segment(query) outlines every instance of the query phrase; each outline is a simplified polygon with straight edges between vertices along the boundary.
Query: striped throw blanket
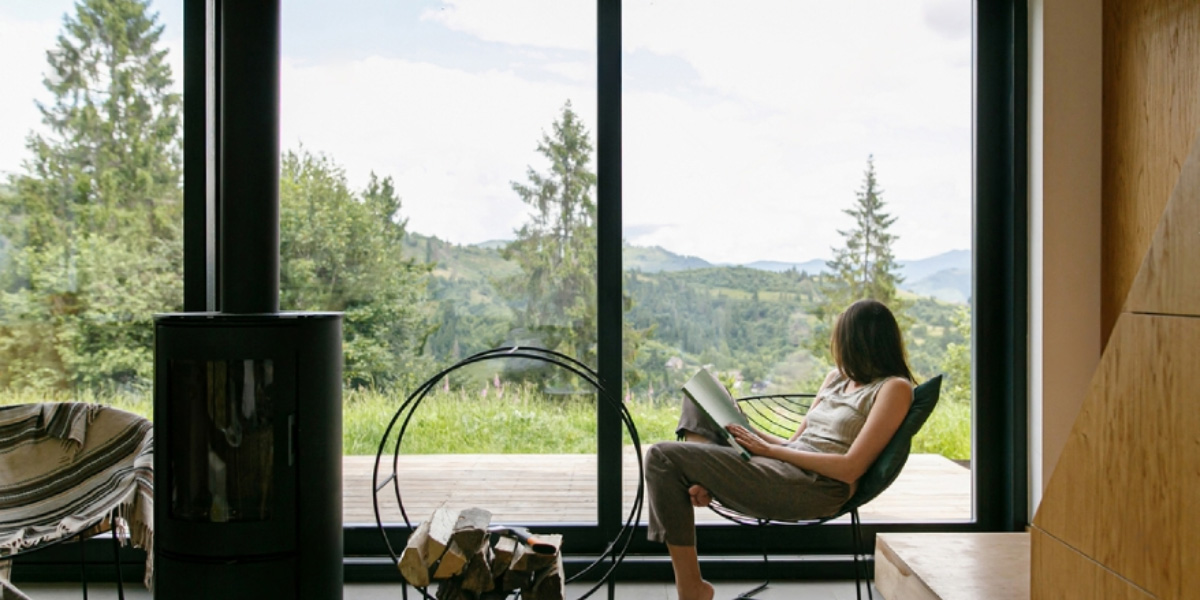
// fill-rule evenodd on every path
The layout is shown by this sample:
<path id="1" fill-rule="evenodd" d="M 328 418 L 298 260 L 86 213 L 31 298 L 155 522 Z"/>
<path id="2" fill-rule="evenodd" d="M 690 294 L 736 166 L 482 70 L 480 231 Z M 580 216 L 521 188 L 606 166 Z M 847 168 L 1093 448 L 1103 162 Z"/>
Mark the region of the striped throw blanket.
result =
<path id="1" fill-rule="evenodd" d="M 116 526 L 123 539 L 147 551 L 146 586 L 152 581 L 153 497 L 153 430 L 150 421 L 127 412 L 100 405 L 79 403 L 44 403 L 0 407 L 0 557 L 79 535 L 92 535 Z"/>

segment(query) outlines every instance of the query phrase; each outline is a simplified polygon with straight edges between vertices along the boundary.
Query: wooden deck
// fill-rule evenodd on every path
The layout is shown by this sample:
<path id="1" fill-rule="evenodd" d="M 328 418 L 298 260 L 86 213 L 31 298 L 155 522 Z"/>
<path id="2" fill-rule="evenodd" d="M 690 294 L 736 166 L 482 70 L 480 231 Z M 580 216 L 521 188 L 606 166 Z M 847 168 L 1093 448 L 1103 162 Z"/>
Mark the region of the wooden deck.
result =
<path id="1" fill-rule="evenodd" d="M 495 521 L 515 523 L 595 523 L 596 503 L 596 457 L 592 455 L 502 455 L 448 454 L 444 455 L 401 455 L 399 487 L 406 511 L 414 523 L 427 517 L 439 505 L 457 508 L 480 507 L 491 511 Z M 904 472 L 889 489 L 859 511 L 864 521 L 959 521 L 971 519 L 971 471 L 939 455 L 917 454 L 910 456 Z M 375 524 L 372 497 L 373 456 L 348 456 L 344 458 L 343 482 L 344 524 Z M 623 463 L 625 514 L 637 490 L 637 468 L 632 449 L 627 447 Z M 384 522 L 403 522 L 391 485 L 381 493 L 380 504 Z M 697 522 L 724 522 L 708 509 L 697 509 Z M 383 465 L 381 479 L 391 472 L 390 463 Z"/>

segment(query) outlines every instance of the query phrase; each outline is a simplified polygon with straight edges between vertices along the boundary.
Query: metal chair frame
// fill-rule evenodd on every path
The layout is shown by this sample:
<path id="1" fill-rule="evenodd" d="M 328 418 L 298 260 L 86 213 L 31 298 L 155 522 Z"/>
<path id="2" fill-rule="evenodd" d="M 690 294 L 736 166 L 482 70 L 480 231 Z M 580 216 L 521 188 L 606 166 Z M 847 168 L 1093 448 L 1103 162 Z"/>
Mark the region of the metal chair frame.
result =
<path id="1" fill-rule="evenodd" d="M 851 519 L 852 548 L 857 599 L 862 600 L 862 585 L 865 581 L 869 600 L 873 600 L 869 577 L 868 560 L 872 560 L 864 547 L 865 538 L 858 509 L 887 489 L 896 478 L 906 462 L 912 438 L 924 423 L 938 401 L 942 376 L 938 375 L 917 388 L 933 396 L 918 408 L 917 391 L 914 391 L 913 404 L 896 434 L 867 472 L 882 471 L 873 489 L 860 488 L 854 495 L 836 514 L 818 519 L 799 521 L 779 521 L 746 515 L 722 505 L 714 498 L 709 507 L 718 515 L 737 524 L 764 527 L 773 523 L 801 526 L 818 525 L 849 514 Z M 780 431 L 796 431 L 816 396 L 810 393 L 791 393 L 750 396 L 737 399 L 738 406 L 755 428 Z M 735 600 L 748 599 L 770 586 L 770 566 L 765 533 L 761 536 L 765 582 L 736 596 Z M 899 462 L 889 460 L 899 451 Z"/>
<path id="2" fill-rule="evenodd" d="M 118 521 L 117 510 L 113 508 L 111 512 L 82 528 L 79 533 L 68 537 L 63 537 L 25 549 L 0 555 L 0 560 L 11 561 L 18 558 L 36 553 L 68 541 L 74 540 L 78 542 L 80 550 L 80 580 L 84 600 L 88 599 L 88 585 L 86 567 L 85 541 L 89 533 L 96 537 L 103 532 L 97 528 L 105 519 L 109 520 L 113 551 L 118 597 L 124 600 L 124 590 L 120 552 L 121 543 L 118 531 Z"/>
<path id="3" fill-rule="evenodd" d="M 60 539 L 15 553 L 0 556 L 0 560 L 12 561 L 17 558 L 34 554 L 68 541 L 77 541 L 80 551 L 80 577 L 83 599 L 88 600 L 88 583 L 86 571 L 85 537 L 86 529 L 85 531 L 70 537 Z M 123 578 L 121 573 L 120 542 L 118 535 L 115 517 L 110 517 L 111 527 L 110 527 L 118 595 L 119 600 L 124 600 Z"/>

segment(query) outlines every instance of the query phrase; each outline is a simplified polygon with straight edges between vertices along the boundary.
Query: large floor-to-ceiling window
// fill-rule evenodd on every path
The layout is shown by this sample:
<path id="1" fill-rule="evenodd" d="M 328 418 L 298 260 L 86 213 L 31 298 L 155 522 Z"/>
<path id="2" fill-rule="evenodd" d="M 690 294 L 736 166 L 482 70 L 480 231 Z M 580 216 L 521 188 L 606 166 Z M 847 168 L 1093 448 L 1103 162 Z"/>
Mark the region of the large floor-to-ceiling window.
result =
<path id="1" fill-rule="evenodd" d="M 691 369 L 709 365 L 739 393 L 812 388 L 829 364 L 821 341 L 842 289 L 834 266 L 857 228 L 874 223 L 891 235 L 884 281 L 903 320 L 917 376 L 948 375 L 942 406 L 918 442 L 917 455 L 891 499 L 863 512 L 877 530 L 942 520 L 944 528 L 1006 528 L 1022 521 L 1023 141 L 1023 11 L 1021 3 L 940 1 L 830 5 L 630 2 L 287 2 L 282 9 L 281 309 L 344 310 L 347 552 L 376 553 L 366 470 L 387 421 L 414 385 L 474 351 L 509 344 L 551 347 L 599 369 L 610 391 L 631 409 L 644 444 L 673 437 L 676 390 Z M 9 135 L 0 145 L 0 385 L 7 401 L 80 397 L 148 409 L 152 313 L 182 309 L 185 285 L 212 308 L 211 196 L 203 185 L 188 198 L 189 251 L 183 248 L 182 170 L 212 177 L 210 144 L 182 157 L 182 73 L 190 73 L 189 106 L 202 117 L 212 101 L 203 52 L 217 22 L 192 21 L 199 50 L 182 62 L 182 3 L 131 3 L 141 12 L 126 19 L 80 19 L 123 3 L 95 1 L 0 6 L 0 48 L 4 50 L 0 119 Z M 456 372 L 439 383 L 405 441 L 412 518 L 443 502 L 489 502 L 505 519 L 565 532 L 580 555 L 603 549 L 637 486 L 630 444 L 587 385 L 566 373 L 518 361 L 497 361 Z M 850 538 L 835 525 L 802 539 L 771 533 L 773 547 L 795 553 L 842 551 Z M 701 542 L 716 551 L 757 550 L 756 532 L 708 523 Z M 103 70 L 106 34 L 91 29 L 123 22 L 142 43 Z M 849 214 L 874 202 L 876 222 Z"/>
<path id="2" fill-rule="evenodd" d="M 704 4 L 639 1 L 624 2 L 623 195 L 625 287 L 632 304 L 625 314 L 630 330 L 639 332 L 637 358 L 625 367 L 631 402 L 677 407 L 680 387 L 700 366 L 715 372 L 738 396 L 816 391 L 832 365 L 828 344 L 834 318 L 849 302 L 869 296 L 890 305 L 901 323 L 912 368 L 919 381 L 944 373 L 946 385 L 938 411 L 920 435 L 906 471 L 885 495 L 862 510 L 867 521 L 967 521 L 971 519 L 972 117 L 972 4 L 966 1 L 935 2 L 759 3 L 752 10 L 722 2 Z"/>
<path id="3" fill-rule="evenodd" d="M 282 17 L 281 130 L 281 308 L 345 311 L 345 522 L 375 523 L 368 481 L 387 421 L 418 384 L 453 363 L 492 347 L 518 345 L 552 349 L 596 367 L 596 12 L 594 2 L 551 4 L 533 10 L 522 2 L 360 2 L 331 23 L 326 2 L 284 3 Z M 497 521 L 596 523 L 596 398 L 591 387 L 567 371 L 527 360 L 507 359 L 483 363 L 445 375 L 414 413 L 401 445 L 404 509 L 413 520 L 426 519 L 439 504 L 487 508 Z M 383 521 L 401 522 L 400 507 L 394 497 L 382 499 Z"/>

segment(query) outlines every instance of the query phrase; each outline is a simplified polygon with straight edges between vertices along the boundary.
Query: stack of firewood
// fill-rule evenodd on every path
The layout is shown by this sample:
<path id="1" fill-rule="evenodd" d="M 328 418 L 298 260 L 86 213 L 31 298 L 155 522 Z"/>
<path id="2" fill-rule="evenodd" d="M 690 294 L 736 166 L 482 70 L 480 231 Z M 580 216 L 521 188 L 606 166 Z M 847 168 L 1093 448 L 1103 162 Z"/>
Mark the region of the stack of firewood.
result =
<path id="1" fill-rule="evenodd" d="M 397 566 L 407 582 L 418 587 L 427 587 L 436 580 L 438 584 L 436 596 L 439 600 L 482 600 L 501 599 L 520 589 L 523 600 L 563 600 L 565 584 L 560 535 L 537 535 L 538 553 L 516 538 L 501 531 L 493 544 L 489 531 L 491 512 L 477 508 L 461 510 L 439 508 L 411 534 Z"/>

